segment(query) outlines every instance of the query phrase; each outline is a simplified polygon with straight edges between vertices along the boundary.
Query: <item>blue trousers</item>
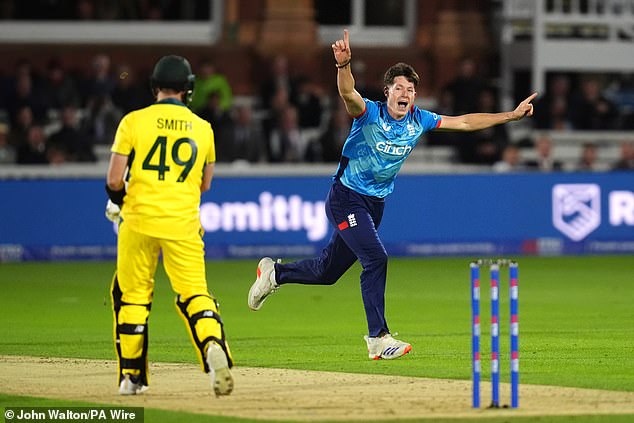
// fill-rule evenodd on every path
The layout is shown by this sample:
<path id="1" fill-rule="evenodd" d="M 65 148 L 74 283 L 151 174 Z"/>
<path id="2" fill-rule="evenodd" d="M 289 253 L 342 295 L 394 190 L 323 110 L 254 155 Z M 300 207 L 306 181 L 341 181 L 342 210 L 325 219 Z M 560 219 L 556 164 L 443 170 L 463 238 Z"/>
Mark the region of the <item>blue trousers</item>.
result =
<path id="1" fill-rule="evenodd" d="M 378 336 L 389 331 L 385 317 L 385 295 L 388 255 L 378 235 L 377 230 L 383 217 L 384 199 L 366 196 L 349 189 L 336 180 L 329 191 L 325 205 L 327 217 L 335 230 L 329 242 L 317 257 L 284 264 L 275 264 L 276 281 L 280 284 L 291 283 L 318 285 L 333 285 L 358 259 L 363 268 L 360 278 L 361 292 L 370 336 Z"/>

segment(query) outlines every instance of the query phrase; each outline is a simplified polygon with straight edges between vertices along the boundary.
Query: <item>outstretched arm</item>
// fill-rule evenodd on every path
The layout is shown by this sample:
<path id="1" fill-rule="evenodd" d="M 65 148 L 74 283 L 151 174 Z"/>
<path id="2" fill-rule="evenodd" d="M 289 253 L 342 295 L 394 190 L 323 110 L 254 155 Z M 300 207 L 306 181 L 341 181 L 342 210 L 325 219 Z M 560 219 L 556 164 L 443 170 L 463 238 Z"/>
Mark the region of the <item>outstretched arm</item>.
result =
<path id="1" fill-rule="evenodd" d="M 355 82 L 351 70 L 350 62 L 351 60 L 351 52 L 349 44 L 349 34 L 348 30 L 344 30 L 344 40 L 338 40 L 332 44 L 333 52 L 338 70 L 337 77 L 337 83 L 339 94 L 343 100 L 349 115 L 353 116 L 357 116 L 363 113 L 365 109 L 365 103 L 362 97 L 354 88 Z"/>
<path id="2" fill-rule="evenodd" d="M 438 130 L 459 131 L 476 131 L 512 121 L 520 120 L 525 117 L 533 115 L 533 106 L 530 102 L 537 96 L 537 92 L 533 94 L 520 103 L 514 111 L 498 113 L 475 113 L 456 116 L 442 116 L 442 121 Z"/>

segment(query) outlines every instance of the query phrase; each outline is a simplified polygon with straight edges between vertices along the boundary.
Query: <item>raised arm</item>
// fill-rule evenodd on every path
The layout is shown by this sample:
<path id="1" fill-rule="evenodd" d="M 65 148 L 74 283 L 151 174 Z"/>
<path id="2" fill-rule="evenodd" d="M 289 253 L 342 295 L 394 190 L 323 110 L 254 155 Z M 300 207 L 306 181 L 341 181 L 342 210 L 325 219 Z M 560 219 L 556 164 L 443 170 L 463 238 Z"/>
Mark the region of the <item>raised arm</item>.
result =
<path id="1" fill-rule="evenodd" d="M 354 88 L 355 82 L 351 70 L 350 62 L 351 60 L 351 52 L 349 44 L 349 31 L 344 29 L 344 40 L 338 40 L 332 44 L 332 47 L 338 71 L 337 76 L 337 83 L 339 94 L 343 100 L 349 115 L 354 116 L 360 115 L 365 109 L 365 103 L 362 97 Z"/>
<path id="2" fill-rule="evenodd" d="M 533 93 L 518 105 L 516 109 L 510 112 L 492 113 L 474 113 L 457 116 L 442 116 L 442 121 L 438 129 L 450 131 L 476 131 L 512 121 L 520 120 L 525 117 L 533 115 L 533 106 L 531 102 L 537 95 L 537 93 Z"/>

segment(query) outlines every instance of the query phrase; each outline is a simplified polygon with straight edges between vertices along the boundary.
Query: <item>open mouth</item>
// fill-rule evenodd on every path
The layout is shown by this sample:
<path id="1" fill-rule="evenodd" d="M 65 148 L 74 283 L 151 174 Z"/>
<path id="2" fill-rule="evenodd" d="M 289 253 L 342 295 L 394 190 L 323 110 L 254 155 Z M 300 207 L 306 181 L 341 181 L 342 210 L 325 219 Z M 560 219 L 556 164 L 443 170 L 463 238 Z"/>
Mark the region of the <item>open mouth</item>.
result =
<path id="1" fill-rule="evenodd" d="M 408 106 L 408 102 L 406 101 L 398 101 L 397 104 L 398 109 L 401 110 L 406 110 Z"/>

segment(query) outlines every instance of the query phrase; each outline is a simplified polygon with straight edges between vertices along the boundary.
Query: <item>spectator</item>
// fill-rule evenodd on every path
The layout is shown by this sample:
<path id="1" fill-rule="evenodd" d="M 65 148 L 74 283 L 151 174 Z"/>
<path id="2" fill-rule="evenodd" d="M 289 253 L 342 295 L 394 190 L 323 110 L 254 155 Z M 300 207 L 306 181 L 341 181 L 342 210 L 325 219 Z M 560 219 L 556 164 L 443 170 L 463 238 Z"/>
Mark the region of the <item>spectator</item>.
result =
<path id="1" fill-rule="evenodd" d="M 28 130 L 26 142 L 18 147 L 17 152 L 17 158 L 16 162 L 19 164 L 48 164 L 47 151 L 47 140 L 42 127 L 38 125 L 31 125 Z"/>
<path id="2" fill-rule="evenodd" d="M 17 111 L 26 106 L 30 108 L 35 120 L 42 122 L 47 117 L 48 106 L 46 96 L 36 90 L 34 79 L 30 73 L 23 72 L 19 72 L 14 79 L 14 83 L 10 90 L 7 106 L 11 124 L 14 125 L 17 121 Z"/>
<path id="3" fill-rule="evenodd" d="M 270 76 L 262 84 L 260 91 L 260 104 L 263 109 L 269 110 L 275 107 L 274 103 L 276 99 L 281 91 L 285 92 L 289 101 L 293 103 L 297 92 L 296 82 L 289 73 L 288 68 L 288 61 L 285 56 L 279 55 L 274 58 L 271 68 Z"/>
<path id="4" fill-rule="evenodd" d="M 85 82 L 84 92 L 89 100 L 97 96 L 102 96 L 104 95 L 111 96 L 115 85 L 110 73 L 111 71 L 111 64 L 110 57 L 105 54 L 98 54 L 93 58 L 92 65 L 92 72 Z"/>
<path id="5" fill-rule="evenodd" d="M 53 145 L 48 145 L 46 152 L 46 159 L 49 164 L 54 165 L 60 165 L 68 162 L 69 158 L 66 151 L 62 150 L 59 146 Z"/>
<path id="6" fill-rule="evenodd" d="M 508 144 L 508 137 L 505 125 L 500 125 L 473 132 L 467 132 L 459 134 L 458 154 L 460 161 L 464 163 L 483 164 L 491 165 L 500 160 L 505 146 Z M 485 113 L 495 113 L 497 110 L 496 99 L 495 95 L 491 89 L 482 89 L 478 97 L 478 110 Z"/>
<path id="7" fill-rule="evenodd" d="M 77 107 L 81 105 L 81 97 L 74 80 L 67 74 L 60 59 L 55 58 L 50 60 L 47 69 L 47 76 L 44 82 L 44 96 L 49 99 L 50 107 L 54 109 L 61 110 L 64 106 L 69 105 Z"/>
<path id="8" fill-rule="evenodd" d="M 571 129 L 569 113 L 570 93 L 570 78 L 565 75 L 555 75 L 549 82 L 548 90 L 535 106 L 535 110 L 534 127 L 542 129 Z"/>
<path id="9" fill-rule="evenodd" d="M 274 129 L 279 126 L 284 112 L 291 105 L 288 91 L 284 88 L 279 88 L 271 102 L 270 109 L 267 110 L 262 122 L 265 137 L 269 146 L 270 143 L 271 135 Z M 268 153 L 270 158 L 271 158 L 269 150 Z"/>
<path id="10" fill-rule="evenodd" d="M 376 84 L 380 82 L 380 79 L 376 81 L 368 81 L 367 70 L 366 64 L 363 60 L 355 59 L 351 64 L 355 79 L 355 89 L 365 98 L 381 99 L 385 97 L 380 86 Z"/>
<path id="11" fill-rule="evenodd" d="M 78 112 L 76 108 L 72 106 L 66 106 L 62 112 L 62 128 L 50 136 L 48 144 L 50 149 L 55 149 L 64 154 L 65 158 L 70 161 L 91 162 L 96 161 L 96 157 L 93 151 L 93 146 L 88 136 L 81 132 L 79 123 Z"/>
<path id="12" fill-rule="evenodd" d="M 322 156 L 322 160 L 326 162 L 338 162 L 341 156 L 343 146 L 349 134 L 352 121 L 345 108 L 340 105 L 340 102 L 337 102 L 338 106 L 332 112 L 328 127 L 324 133 L 320 136 L 319 141 L 321 148 Z"/>
<path id="13" fill-rule="evenodd" d="M 501 173 L 521 171 L 525 169 L 521 163 L 520 156 L 520 150 L 516 145 L 510 144 L 505 147 L 503 151 L 501 160 L 495 163 L 492 168 L 493 172 Z"/>
<path id="14" fill-rule="evenodd" d="M 613 170 L 634 170 L 634 141 L 626 141 L 621 143 L 620 150 L 620 156 L 617 162 L 614 163 L 612 167 Z"/>
<path id="15" fill-rule="evenodd" d="M 445 88 L 450 93 L 453 100 L 453 114 L 459 114 L 471 113 L 478 111 L 478 101 L 480 93 L 484 87 L 484 83 L 478 75 L 476 62 L 471 58 L 464 58 L 459 65 L 459 75 L 451 81 Z"/>
<path id="16" fill-rule="evenodd" d="M 5 74 L 4 72 L 0 72 L 0 108 L 4 109 L 10 117 L 9 110 L 11 98 L 14 95 L 17 75 L 21 73 L 25 73 L 30 76 L 32 72 L 31 69 L 31 65 L 29 61 L 25 59 L 21 59 L 16 61 L 15 67 L 12 73 Z"/>
<path id="17" fill-rule="evenodd" d="M 265 150 L 266 142 L 261 128 L 258 122 L 253 119 L 253 111 L 250 105 L 243 105 L 235 108 L 235 123 L 225 139 L 216 139 L 216 146 L 226 144 L 226 148 L 224 148 L 227 160 L 232 162 L 239 161 L 247 161 L 251 163 L 266 161 L 266 154 Z"/>
<path id="18" fill-rule="evenodd" d="M 17 110 L 16 123 L 12 125 L 8 137 L 9 144 L 16 148 L 27 143 L 28 133 L 29 129 L 34 123 L 33 114 L 29 106 L 24 106 Z"/>
<path id="19" fill-rule="evenodd" d="M 121 111 L 116 108 L 112 102 L 110 95 L 105 93 L 97 93 L 89 98 L 87 105 L 87 115 L 82 125 L 81 131 L 89 137 L 91 144 L 103 144 L 107 145 L 113 142 L 115 133 L 122 115 Z"/>
<path id="20" fill-rule="evenodd" d="M 427 140 L 427 145 L 434 146 L 449 146 L 454 147 L 455 151 L 461 144 L 462 134 L 458 132 L 453 132 L 449 131 L 445 132 L 441 131 L 431 131 L 426 134 Z M 438 114 L 447 115 L 453 115 L 453 93 L 446 87 L 442 89 L 438 98 L 438 105 L 436 109 Z"/>
<path id="21" fill-rule="evenodd" d="M 599 82 L 596 78 L 587 78 L 582 81 L 581 90 L 581 95 L 574 100 L 571 106 L 572 116 L 572 122 L 574 129 L 587 130 L 600 130 L 615 129 L 615 118 L 617 115 L 617 110 L 614 104 L 607 99 L 601 92 L 601 86 Z"/>
<path id="22" fill-rule="evenodd" d="M 25 58 L 21 58 L 16 61 L 15 66 L 13 78 L 15 80 L 19 76 L 26 75 L 32 78 L 36 78 L 35 77 L 33 69 L 31 62 Z"/>
<path id="23" fill-rule="evenodd" d="M 232 119 L 231 114 L 223 109 L 221 103 L 221 95 L 217 92 L 210 92 L 206 100 L 206 102 L 197 114 L 202 118 L 210 123 L 214 132 L 222 132 L 225 126 L 232 124 Z"/>
<path id="24" fill-rule="evenodd" d="M 299 126 L 302 128 L 316 128 L 320 126 L 322 118 L 323 110 L 321 99 L 324 95 L 321 89 L 315 84 L 310 82 L 307 78 L 303 77 L 298 79 L 297 84 L 297 96 L 295 100 L 295 105 L 298 111 L 299 121 Z"/>
<path id="25" fill-rule="evenodd" d="M 448 115 L 454 114 L 454 105 L 453 94 L 449 89 L 445 88 L 441 90 L 438 100 L 438 104 L 437 107 L 438 113 L 442 113 Z"/>
<path id="26" fill-rule="evenodd" d="M 299 126 L 297 109 L 292 106 L 288 106 L 283 110 L 279 126 L 273 130 L 269 145 L 269 158 L 271 162 L 297 162 L 304 161 L 308 143 L 300 130 Z"/>
<path id="27" fill-rule="evenodd" d="M 138 83 L 134 70 L 127 64 L 120 64 L 117 70 L 118 76 L 115 80 L 115 84 L 113 89 L 111 98 L 113 103 L 122 113 L 126 114 L 133 110 L 139 109 L 148 105 L 152 104 L 154 100 L 151 94 L 149 87 L 146 82 Z"/>
<path id="28" fill-rule="evenodd" d="M 573 129 L 569 116 L 568 103 L 566 99 L 562 98 L 555 98 L 552 102 L 549 109 L 550 113 L 550 129 L 557 130 L 569 130 Z"/>
<path id="29" fill-rule="evenodd" d="M 536 154 L 536 158 L 533 160 L 527 160 L 524 164 L 525 167 L 532 170 L 537 170 L 546 172 L 563 170 L 563 164 L 559 161 L 553 158 L 552 149 L 552 139 L 547 135 L 543 134 L 538 136 L 534 143 L 534 146 Z"/>
<path id="30" fill-rule="evenodd" d="M 595 143 L 585 143 L 582 148 L 582 150 L 579 162 L 577 168 L 578 171 L 595 171 L 600 170 L 597 163 L 598 159 L 598 149 Z"/>
<path id="31" fill-rule="evenodd" d="M 221 104 L 220 93 L 211 91 L 208 96 L 207 102 L 203 108 L 198 113 L 199 116 L 210 123 L 214 133 L 216 153 L 216 160 L 219 162 L 228 162 L 232 161 L 232 147 L 230 144 L 229 135 L 232 131 L 234 124 L 231 114 L 223 110 Z"/>
<path id="32" fill-rule="evenodd" d="M 621 128 L 625 130 L 634 130 L 634 73 L 631 72 L 622 76 L 622 78 L 619 90 L 621 98 L 621 109 L 623 112 Z"/>
<path id="33" fill-rule="evenodd" d="M 232 105 L 233 96 L 231 87 L 225 76 L 217 72 L 215 65 L 210 61 L 206 59 L 201 62 L 197 71 L 194 94 L 189 107 L 196 112 L 200 111 L 207 103 L 208 98 L 210 94 L 215 93 L 219 96 L 219 105 L 222 111 L 229 112 Z"/>
<path id="34" fill-rule="evenodd" d="M 0 123 L 0 164 L 8 164 L 15 163 L 16 159 L 16 155 L 15 148 L 11 145 L 9 143 L 8 133 L 9 131 L 8 125 L 4 123 Z"/>

